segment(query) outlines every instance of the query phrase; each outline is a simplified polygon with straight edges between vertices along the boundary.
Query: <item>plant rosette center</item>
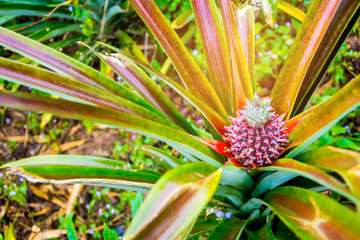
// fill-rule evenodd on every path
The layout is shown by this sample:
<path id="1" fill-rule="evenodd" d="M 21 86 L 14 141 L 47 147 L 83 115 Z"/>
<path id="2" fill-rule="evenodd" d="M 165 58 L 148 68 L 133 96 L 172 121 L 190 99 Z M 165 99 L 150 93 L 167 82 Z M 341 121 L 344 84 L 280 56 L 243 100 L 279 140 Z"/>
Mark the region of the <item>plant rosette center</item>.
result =
<path id="1" fill-rule="evenodd" d="M 283 126 L 287 122 L 282 120 L 283 116 L 282 117 L 271 111 L 274 109 L 270 106 L 270 99 L 262 100 L 255 94 L 253 100 L 246 100 L 247 104 L 243 109 L 237 112 L 237 117 L 235 118 L 230 117 L 231 126 L 226 126 L 225 129 L 224 140 L 228 142 L 230 146 L 226 151 L 231 155 L 230 161 L 240 166 L 251 168 L 271 165 L 273 160 L 277 159 L 280 153 L 284 150 L 288 143 L 288 134 Z"/>

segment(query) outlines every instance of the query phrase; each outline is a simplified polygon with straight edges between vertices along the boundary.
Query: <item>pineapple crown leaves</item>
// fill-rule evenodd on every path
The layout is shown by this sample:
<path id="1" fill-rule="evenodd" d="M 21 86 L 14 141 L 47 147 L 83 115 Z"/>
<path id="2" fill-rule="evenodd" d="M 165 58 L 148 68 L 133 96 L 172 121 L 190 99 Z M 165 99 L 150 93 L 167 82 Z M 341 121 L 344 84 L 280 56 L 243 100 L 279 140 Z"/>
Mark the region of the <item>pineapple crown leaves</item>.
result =
<path id="1" fill-rule="evenodd" d="M 269 99 L 261 100 L 259 96 L 256 93 L 252 101 L 246 99 L 247 104 L 244 108 L 244 110 L 240 110 L 240 112 L 244 115 L 248 117 L 247 120 L 248 124 L 249 124 L 253 127 L 259 127 L 265 124 L 269 119 L 275 115 L 275 114 L 270 111 L 274 109 L 270 106 L 271 99 Z"/>

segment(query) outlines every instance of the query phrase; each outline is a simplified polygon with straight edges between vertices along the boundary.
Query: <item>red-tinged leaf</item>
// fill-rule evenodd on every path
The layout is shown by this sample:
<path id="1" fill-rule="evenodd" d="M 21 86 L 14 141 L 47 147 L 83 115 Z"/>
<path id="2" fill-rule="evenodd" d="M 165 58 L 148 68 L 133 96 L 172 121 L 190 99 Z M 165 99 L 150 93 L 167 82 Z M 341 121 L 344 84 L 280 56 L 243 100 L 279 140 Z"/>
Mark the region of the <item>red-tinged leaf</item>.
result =
<path id="1" fill-rule="evenodd" d="M 245 72 L 241 78 L 244 83 L 243 84 L 247 90 L 247 94 L 251 93 L 251 95 L 246 97 L 249 99 L 252 99 L 254 87 L 255 87 L 255 27 L 254 12 L 253 7 L 247 5 L 246 7 L 238 9 L 236 15 L 237 24 L 238 28 L 238 34 L 240 38 L 242 47 L 245 57 L 249 74 L 250 80 L 246 78 Z M 243 62 L 243 66 L 246 66 Z"/>
<path id="2" fill-rule="evenodd" d="M 342 0 L 319 46 L 305 76 L 295 103 L 293 115 L 301 112 L 305 109 L 316 90 L 317 89 L 327 70 L 340 48 L 349 34 L 352 30 L 354 25 L 357 24 L 360 14 L 360 2 L 351 0 Z"/>
<path id="3" fill-rule="evenodd" d="M 191 125 L 176 107 L 149 76 L 142 70 L 132 61 L 119 58 L 111 56 L 107 56 L 97 52 L 90 47 L 85 44 L 83 45 L 87 46 L 91 50 L 105 63 L 110 66 L 113 71 L 119 75 L 129 83 L 147 102 L 151 103 L 154 107 L 160 111 L 167 117 L 180 127 L 186 130 L 191 134 L 197 134 Z"/>
<path id="4" fill-rule="evenodd" d="M 183 97 L 189 102 L 203 115 L 205 119 L 207 119 L 218 133 L 222 136 L 224 132 L 224 126 L 230 125 L 230 122 L 226 113 L 227 112 L 217 112 L 212 109 L 207 103 L 202 101 L 185 89 L 179 84 L 175 81 L 169 78 L 160 72 L 153 68 L 147 64 L 140 61 L 122 52 L 118 49 L 106 44 L 102 44 L 105 46 L 117 52 L 121 57 L 121 58 L 128 59 L 133 61 L 153 74 L 163 81 L 168 85 L 175 91 Z"/>
<path id="5" fill-rule="evenodd" d="M 198 162 L 184 165 L 169 171 L 157 182 L 138 211 L 126 233 L 125 239 L 175 239 L 185 231 L 195 221 L 202 210 L 206 205 L 213 195 L 219 183 L 221 176 L 221 169 L 217 170 L 212 166 L 205 163 Z"/>
<path id="6" fill-rule="evenodd" d="M 299 238 L 308 240 L 325 239 L 337 240 L 340 239 L 357 239 L 360 234 L 360 216 L 358 215 L 347 207 L 324 195 L 305 189 L 294 187 L 281 187 L 272 190 L 266 194 L 264 199 L 267 204 L 277 215 Z"/>
<path id="7" fill-rule="evenodd" d="M 213 0 L 191 0 L 192 7 L 194 12 L 196 23 L 198 27 L 201 39 L 203 49 L 209 71 L 210 79 L 216 92 L 223 104 L 229 114 L 233 115 L 235 111 L 233 106 L 234 102 L 234 88 L 232 78 L 230 59 L 230 49 L 229 43 L 224 36 L 225 32 L 221 25 L 220 18 L 215 1 Z"/>
<path id="8" fill-rule="evenodd" d="M 218 225 L 210 235 L 207 239 L 210 240 L 224 240 L 222 239 L 231 240 L 238 240 L 241 235 L 245 226 L 248 221 L 246 220 L 239 219 L 232 215 L 231 219 L 225 220 Z"/>
<path id="9" fill-rule="evenodd" d="M 316 106 L 306 118 L 289 134 L 288 138 L 290 141 L 290 143 L 297 142 L 302 142 L 302 144 L 291 152 L 288 157 L 292 158 L 298 154 L 329 129 L 338 121 L 355 108 L 360 105 L 360 75 L 351 81 L 341 89 L 329 99 Z"/>
<path id="10" fill-rule="evenodd" d="M 25 177 L 34 182 L 52 183 L 61 184 L 84 184 L 120 188 L 128 190 L 147 192 L 154 184 L 160 178 L 161 174 L 150 170 L 140 168 L 122 161 L 117 161 L 98 157 L 90 156 L 62 155 L 42 155 L 28 158 L 5 164 L 0 168 L 9 168 L 14 173 Z"/>
<path id="11" fill-rule="evenodd" d="M 75 99 L 80 102 L 91 103 L 113 110 L 126 112 L 147 118 L 171 126 L 175 125 L 168 120 L 158 111 L 154 108 L 147 109 L 121 97 L 112 94 L 108 92 L 74 80 L 74 79 L 57 74 L 48 70 L 24 64 L 4 58 L 0 58 L 0 77 L 1 77 L 10 81 L 30 86 L 61 97 L 65 99 L 73 100 Z"/>
<path id="12" fill-rule="evenodd" d="M 210 83 L 192 57 L 172 27 L 153 0 L 129 0 L 131 4 L 152 32 L 166 53 L 188 90 L 195 96 L 206 103 L 217 112 L 222 113 L 226 112 L 219 98 L 216 94 Z"/>
<path id="13" fill-rule="evenodd" d="M 188 29 L 184 35 L 182 35 L 181 40 L 185 45 L 194 35 L 197 30 L 197 28 L 195 24 L 191 24 L 188 28 Z M 171 62 L 169 58 L 167 58 L 163 64 L 160 70 L 161 73 L 166 75 L 171 66 Z"/>
<path id="14" fill-rule="evenodd" d="M 309 179 L 322 185 L 328 187 L 328 188 L 345 196 L 356 204 L 360 204 L 360 199 L 351 194 L 347 188 L 338 180 L 330 175 L 319 169 L 313 166 L 291 159 L 286 158 L 282 158 L 275 161 L 273 165 L 268 167 L 258 168 L 257 171 L 270 171 L 279 170 L 287 172 L 294 173 Z"/>
<path id="15" fill-rule="evenodd" d="M 335 172 L 339 174 L 345 180 L 348 185 L 350 190 L 360 199 L 360 184 L 359 186 L 360 178 L 360 155 L 358 152 L 327 146 L 312 150 L 303 154 L 299 155 L 296 159 L 303 162 L 317 167 Z"/>
<path id="16" fill-rule="evenodd" d="M 148 136 L 165 142 L 174 147 L 179 149 L 180 152 L 184 151 L 196 157 L 217 167 L 221 167 L 223 162 L 226 162 L 221 158 L 219 158 L 217 153 L 193 138 L 188 134 L 184 132 L 150 120 L 126 113 L 113 111 L 95 106 L 92 106 L 68 101 L 61 99 L 57 99 L 55 102 L 53 98 L 48 97 L 16 92 L 17 93 L 11 93 L 0 91 L 0 106 L 7 106 L 36 112 L 41 111 L 48 112 L 65 117 L 91 121 L 116 127 L 125 130 Z"/>
<path id="17" fill-rule="evenodd" d="M 247 67 L 246 60 L 238 32 L 239 32 L 235 21 L 234 14 L 234 10 L 229 0 L 223 0 L 219 1 L 222 17 L 225 27 L 225 32 L 226 41 L 230 43 L 230 61 L 233 80 L 234 87 L 234 91 L 235 111 L 239 110 L 246 104 L 245 97 L 252 99 L 253 96 L 249 73 Z"/>
<path id="18" fill-rule="evenodd" d="M 309 116 L 309 114 L 317 107 L 314 107 L 302 113 L 288 120 L 284 126 L 286 132 L 289 134 L 303 121 Z"/>
<path id="19" fill-rule="evenodd" d="M 291 48 L 287 58 L 271 93 L 272 102 L 272 106 L 278 114 L 287 114 L 287 119 L 289 118 L 293 110 L 296 98 L 298 94 L 301 84 L 321 42 L 330 24 L 331 20 L 334 16 L 341 0 L 320 0 L 313 2 Z"/>
<path id="20" fill-rule="evenodd" d="M 29 58 L 53 70 L 74 78 L 79 81 L 123 97 L 140 105 L 146 107 L 150 106 L 148 103 L 131 91 L 127 89 L 105 75 L 81 62 L 74 59 L 45 45 L 39 43 L 21 35 L 0 27 L 0 45 Z"/>
<path id="21" fill-rule="evenodd" d="M 183 12 L 177 17 L 173 20 L 172 25 L 173 28 L 176 29 L 180 29 L 182 28 L 194 18 L 194 16 L 191 9 L 188 9 Z"/>
<path id="22" fill-rule="evenodd" d="M 303 22 L 305 19 L 306 15 L 303 11 L 287 2 L 282 0 L 279 0 L 277 4 L 277 7 L 281 10 L 289 15 L 294 18 L 301 22 Z"/>
<path id="23" fill-rule="evenodd" d="M 228 158 L 232 158 L 233 156 L 228 152 L 227 151 L 230 147 L 230 145 L 226 142 L 218 140 L 210 139 L 199 137 L 194 136 L 192 137 L 196 139 L 199 141 L 212 149 L 218 153 L 219 153 Z"/>

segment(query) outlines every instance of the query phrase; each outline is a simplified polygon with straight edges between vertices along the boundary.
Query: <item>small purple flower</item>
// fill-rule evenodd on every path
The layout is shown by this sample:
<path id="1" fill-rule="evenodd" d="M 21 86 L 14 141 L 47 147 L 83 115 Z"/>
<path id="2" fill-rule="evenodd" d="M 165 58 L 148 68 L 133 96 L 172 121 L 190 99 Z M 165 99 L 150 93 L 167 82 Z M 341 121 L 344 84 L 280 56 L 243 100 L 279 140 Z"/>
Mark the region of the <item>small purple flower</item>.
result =
<path id="1" fill-rule="evenodd" d="M 115 210 L 116 209 L 112 208 L 110 213 L 113 215 L 115 214 Z"/>
<path id="2" fill-rule="evenodd" d="M 230 219 L 232 215 L 231 212 L 227 212 L 226 214 L 225 212 L 225 219 Z"/>
<path id="3" fill-rule="evenodd" d="M 98 214 L 100 217 L 101 215 L 102 217 L 103 213 L 102 209 L 99 209 Z"/>
<path id="4" fill-rule="evenodd" d="M 100 197 L 101 196 L 101 192 L 100 191 L 96 191 L 96 196 Z"/>
<path id="5" fill-rule="evenodd" d="M 25 181 L 24 180 L 24 177 L 20 177 L 19 180 L 21 182 Z"/>
<path id="6" fill-rule="evenodd" d="M 291 26 L 291 21 L 290 23 L 289 21 L 284 24 L 289 27 Z"/>
<path id="7" fill-rule="evenodd" d="M 90 205 L 88 204 L 86 204 L 85 208 L 88 209 L 89 209 Z"/>
<path id="8" fill-rule="evenodd" d="M 40 137 L 43 138 L 46 136 L 44 134 L 40 134 Z"/>
<path id="9" fill-rule="evenodd" d="M 258 58 L 259 56 L 261 58 L 263 55 L 260 51 L 258 54 Z"/>
<path id="10" fill-rule="evenodd" d="M 72 12 L 73 11 L 73 7 L 71 6 L 69 6 L 68 9 L 69 12 Z"/>
<path id="11" fill-rule="evenodd" d="M 351 131 L 350 127 L 346 125 L 345 127 L 346 129 L 346 133 L 351 133 Z"/>
<path id="12" fill-rule="evenodd" d="M 11 191 L 10 193 L 9 191 L 9 195 L 10 197 L 16 195 L 16 192 Z"/>
<path id="13" fill-rule="evenodd" d="M 31 91 L 32 89 L 32 87 L 28 87 L 28 90 Z"/>
<path id="14" fill-rule="evenodd" d="M 218 212 L 217 210 L 215 214 L 217 218 L 223 218 L 224 217 L 224 213 L 222 211 L 218 210 Z"/>
<path id="15" fill-rule="evenodd" d="M 276 23 L 274 25 L 275 28 L 279 27 L 279 25 L 280 24 Z"/>
<path id="16" fill-rule="evenodd" d="M 188 160 L 185 156 L 184 158 L 184 162 L 187 162 Z"/>
<path id="17" fill-rule="evenodd" d="M 0 173 L 0 178 L 2 178 L 3 174 L 4 173 Z"/>
<path id="18" fill-rule="evenodd" d="M 136 138 L 136 136 L 134 135 L 133 136 L 132 134 L 131 139 L 133 142 Z"/>
<path id="19" fill-rule="evenodd" d="M 260 37 L 259 33 L 258 36 L 257 34 L 255 38 L 257 39 L 261 38 Z"/>
<path id="20" fill-rule="evenodd" d="M 198 54 L 198 50 L 197 49 L 193 49 L 193 56 L 197 56 Z"/>
<path id="21" fill-rule="evenodd" d="M 270 51 L 267 51 L 268 56 L 269 55 L 272 55 L 272 51 L 268 50 Z"/>
<path id="22" fill-rule="evenodd" d="M 94 234 L 94 230 L 92 229 L 90 229 L 89 232 L 90 235 L 93 235 Z"/>
<path id="23" fill-rule="evenodd" d="M 110 203 L 106 204 L 105 208 L 108 209 L 111 207 Z"/>
<path id="24" fill-rule="evenodd" d="M 10 124 L 10 119 L 9 118 L 5 118 L 5 122 L 6 124 Z"/>

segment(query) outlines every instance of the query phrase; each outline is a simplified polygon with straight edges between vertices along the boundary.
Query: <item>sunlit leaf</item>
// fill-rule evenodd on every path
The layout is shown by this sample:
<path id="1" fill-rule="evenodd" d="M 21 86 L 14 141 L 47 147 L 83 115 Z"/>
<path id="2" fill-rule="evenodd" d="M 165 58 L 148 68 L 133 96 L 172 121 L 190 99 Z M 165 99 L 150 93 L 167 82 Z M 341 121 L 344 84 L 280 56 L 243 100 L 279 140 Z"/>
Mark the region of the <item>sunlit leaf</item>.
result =
<path id="1" fill-rule="evenodd" d="M 326 196 L 307 190 L 295 187 L 281 187 L 272 190 L 266 195 L 264 200 L 268 205 L 277 215 L 296 235 L 302 239 L 307 239 L 357 239 L 360 234 L 359 223 L 360 225 L 360 217 L 354 212 L 347 207 L 342 205 Z"/>
<path id="2" fill-rule="evenodd" d="M 221 172 L 214 167 L 205 163 L 202 162 L 183 165 L 168 172 L 160 179 L 149 194 L 133 220 L 125 236 L 126 239 L 176 239 L 198 216 L 214 193 L 220 180 Z"/>
<path id="3" fill-rule="evenodd" d="M 210 240 L 220 240 L 224 239 L 231 240 L 238 240 L 247 222 L 247 220 L 243 220 L 239 219 L 232 215 L 231 219 L 224 220 L 223 222 L 219 224 L 219 226 L 214 229 L 214 230 L 207 239 Z"/>
<path id="4" fill-rule="evenodd" d="M 223 106 L 219 98 L 216 94 L 210 83 L 192 57 L 168 21 L 157 6 L 153 0 L 129 0 L 130 3 L 144 21 L 164 50 L 187 88 L 190 92 L 201 100 L 204 101 L 216 111 L 221 113 L 225 111 Z"/>
<path id="5" fill-rule="evenodd" d="M 335 0 L 330 2 L 327 0 L 320 0 L 313 2 L 291 48 L 289 53 L 277 79 L 271 93 L 272 102 L 272 106 L 278 114 L 287 114 L 287 118 L 289 118 L 294 106 L 296 98 L 302 82 L 314 56 L 318 47 L 321 43 L 328 27 L 341 1 L 342 0 Z"/>
<path id="6" fill-rule="evenodd" d="M 302 22 L 305 20 L 306 15 L 303 11 L 287 2 L 282 0 L 279 0 L 277 4 L 277 6 L 278 8 L 286 13 L 292 17 Z"/>

